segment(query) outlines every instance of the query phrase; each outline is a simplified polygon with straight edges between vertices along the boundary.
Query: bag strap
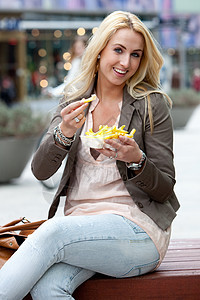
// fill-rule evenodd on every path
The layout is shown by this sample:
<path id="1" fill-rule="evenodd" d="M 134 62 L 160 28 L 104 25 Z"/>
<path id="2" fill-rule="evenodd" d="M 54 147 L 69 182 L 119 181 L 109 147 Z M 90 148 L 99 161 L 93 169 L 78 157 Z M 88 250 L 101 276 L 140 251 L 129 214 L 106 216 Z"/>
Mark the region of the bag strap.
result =
<path id="1" fill-rule="evenodd" d="M 38 221 L 32 222 L 27 222 L 23 224 L 10 226 L 6 226 L 6 225 L 2 227 L 0 227 L 0 233 L 2 233 L 12 231 L 23 230 L 27 229 L 25 230 L 33 230 L 37 229 L 40 225 L 46 221 L 47 220 L 42 220 Z M 13 224 L 11 223 L 16 222 L 14 221 L 7 224 Z M 22 219 L 24 219 L 23 217 Z"/>
<path id="2" fill-rule="evenodd" d="M 6 224 L 1 227 L 7 227 L 12 226 L 23 221 L 23 220 L 26 218 L 22 217 L 21 218 L 14 220 L 13 221 Z"/>

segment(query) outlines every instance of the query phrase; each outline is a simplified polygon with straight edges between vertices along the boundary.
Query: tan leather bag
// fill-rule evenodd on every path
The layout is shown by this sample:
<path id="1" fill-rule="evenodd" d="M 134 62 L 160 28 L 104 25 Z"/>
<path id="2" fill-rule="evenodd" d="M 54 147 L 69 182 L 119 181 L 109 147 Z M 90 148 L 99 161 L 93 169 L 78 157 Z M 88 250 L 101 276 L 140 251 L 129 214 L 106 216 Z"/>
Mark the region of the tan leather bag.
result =
<path id="1" fill-rule="evenodd" d="M 22 218 L 15 220 L 3 226 L 0 226 L 0 269 L 4 264 L 20 246 L 22 244 L 29 234 L 33 233 L 35 229 L 37 229 L 40 225 L 46 221 L 47 220 L 42 220 L 34 222 L 29 222 L 31 221 L 26 220 L 26 218 Z"/>

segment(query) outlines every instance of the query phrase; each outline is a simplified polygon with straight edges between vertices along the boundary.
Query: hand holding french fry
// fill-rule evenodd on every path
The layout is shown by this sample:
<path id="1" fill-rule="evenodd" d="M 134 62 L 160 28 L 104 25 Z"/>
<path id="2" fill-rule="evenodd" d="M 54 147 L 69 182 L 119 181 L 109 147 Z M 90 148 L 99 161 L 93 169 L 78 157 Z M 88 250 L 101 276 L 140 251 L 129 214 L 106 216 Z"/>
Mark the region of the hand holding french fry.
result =
<path id="1" fill-rule="evenodd" d="M 71 137 L 75 134 L 78 128 L 81 128 L 84 123 L 86 118 L 85 117 L 84 111 L 88 105 L 88 103 L 96 99 L 96 95 L 94 93 L 91 97 L 86 99 L 84 98 L 79 101 L 74 102 L 65 107 L 61 112 L 62 121 L 60 125 L 60 128 L 62 132 L 65 136 L 70 138 Z"/>

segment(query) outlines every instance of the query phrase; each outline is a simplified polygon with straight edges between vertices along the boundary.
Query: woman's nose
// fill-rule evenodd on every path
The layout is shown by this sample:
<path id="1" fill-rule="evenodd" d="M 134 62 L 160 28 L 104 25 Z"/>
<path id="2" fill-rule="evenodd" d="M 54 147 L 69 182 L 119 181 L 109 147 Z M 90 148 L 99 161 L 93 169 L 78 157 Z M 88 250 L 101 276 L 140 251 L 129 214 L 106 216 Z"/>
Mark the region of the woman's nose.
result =
<path id="1" fill-rule="evenodd" d="M 120 60 L 121 65 L 125 68 L 128 68 L 130 64 L 130 57 L 127 53 L 127 55 L 123 55 L 121 58 L 121 62 Z"/>

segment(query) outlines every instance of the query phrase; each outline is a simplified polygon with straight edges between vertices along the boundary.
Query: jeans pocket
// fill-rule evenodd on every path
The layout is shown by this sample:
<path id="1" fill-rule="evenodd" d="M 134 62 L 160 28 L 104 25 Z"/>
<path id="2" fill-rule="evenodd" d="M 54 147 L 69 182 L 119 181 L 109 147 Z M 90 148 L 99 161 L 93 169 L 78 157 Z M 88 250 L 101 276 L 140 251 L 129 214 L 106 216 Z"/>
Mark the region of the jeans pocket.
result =
<path id="1" fill-rule="evenodd" d="M 124 221 L 131 227 L 136 234 L 141 233 L 145 233 L 145 231 L 138 225 L 132 221 L 124 217 L 123 216 Z"/>

